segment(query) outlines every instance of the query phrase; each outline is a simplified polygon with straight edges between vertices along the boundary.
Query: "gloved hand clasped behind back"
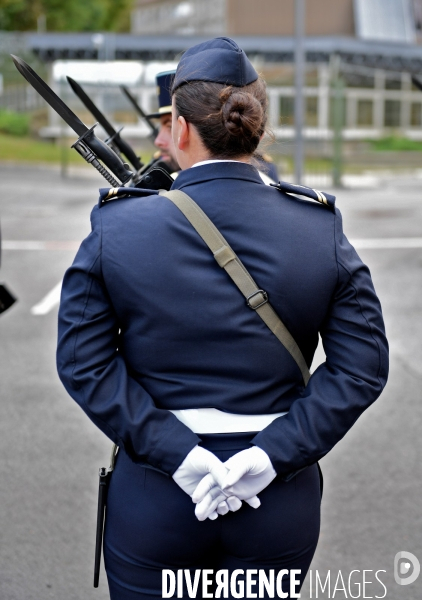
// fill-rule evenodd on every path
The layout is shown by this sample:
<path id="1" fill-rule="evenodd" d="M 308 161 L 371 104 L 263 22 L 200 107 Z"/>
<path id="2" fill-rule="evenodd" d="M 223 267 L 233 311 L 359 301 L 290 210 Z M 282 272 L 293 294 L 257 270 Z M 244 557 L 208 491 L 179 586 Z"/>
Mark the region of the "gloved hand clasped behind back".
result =
<path id="1" fill-rule="evenodd" d="M 203 521 L 207 518 L 213 520 L 217 518 L 219 514 L 226 514 L 230 510 L 234 511 L 239 509 L 242 503 L 237 498 L 231 497 L 231 494 L 222 492 L 221 487 L 224 480 L 228 472 L 227 468 L 223 464 L 214 454 L 199 446 L 195 446 L 189 453 L 173 475 L 174 480 L 188 495 L 192 497 L 199 483 L 208 475 L 210 484 L 202 486 L 207 496 L 198 519 Z"/>
<path id="2" fill-rule="evenodd" d="M 267 487 L 277 475 L 266 452 L 257 446 L 253 446 L 234 455 L 222 465 L 229 471 L 223 481 L 218 483 L 211 472 L 200 481 L 192 496 L 193 501 L 197 504 L 195 513 L 201 521 L 202 514 L 206 514 L 213 501 L 213 493 L 217 495 L 215 488 L 220 489 L 227 495 L 232 495 L 246 502 L 255 509 L 261 505 L 257 495 Z"/>

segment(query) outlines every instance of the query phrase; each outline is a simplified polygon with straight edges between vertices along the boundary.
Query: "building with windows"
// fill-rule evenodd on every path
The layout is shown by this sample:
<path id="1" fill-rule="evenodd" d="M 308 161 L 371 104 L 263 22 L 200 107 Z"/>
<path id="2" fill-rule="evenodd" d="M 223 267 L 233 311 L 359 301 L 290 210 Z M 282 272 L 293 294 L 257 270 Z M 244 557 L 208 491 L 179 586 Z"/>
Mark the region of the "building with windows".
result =
<path id="1" fill-rule="evenodd" d="M 139 34 L 158 34 L 169 32 L 181 34 L 220 35 L 292 35 L 294 30 L 294 0 L 212 0 L 137 0 L 132 15 L 132 32 Z M 353 0 L 307 0 L 306 28 L 308 35 L 354 35 Z"/>
<path id="2" fill-rule="evenodd" d="M 305 95 L 307 137 L 330 137 L 332 114 L 332 80 L 340 77 L 344 85 L 344 133 L 346 138 L 355 139 L 380 136 L 393 129 L 411 137 L 422 137 L 422 94 L 412 86 L 411 77 L 420 67 L 405 65 L 398 57 L 422 55 L 422 49 L 418 47 L 422 23 L 422 0 L 306 0 L 307 71 Z M 290 137 L 293 133 L 294 95 L 294 34 L 295 0 L 165 0 L 137 0 L 132 17 L 132 33 L 140 35 L 158 35 L 173 34 L 193 36 L 229 35 L 240 41 L 245 36 L 252 36 L 261 43 L 261 51 L 251 57 L 266 77 L 269 87 L 271 124 L 277 137 Z M 279 39 L 278 54 L 269 52 L 270 40 Z M 339 57 L 341 62 L 333 62 L 333 56 Z M 284 42 L 285 54 L 281 51 Z"/>
<path id="3" fill-rule="evenodd" d="M 294 0 L 136 0 L 132 15 L 132 33 L 149 35 L 168 33 L 184 35 L 223 35 L 292 36 L 294 32 Z M 422 0 L 306 0 L 306 32 L 308 36 L 345 36 L 363 39 L 384 40 L 412 43 L 417 39 L 422 27 Z"/>

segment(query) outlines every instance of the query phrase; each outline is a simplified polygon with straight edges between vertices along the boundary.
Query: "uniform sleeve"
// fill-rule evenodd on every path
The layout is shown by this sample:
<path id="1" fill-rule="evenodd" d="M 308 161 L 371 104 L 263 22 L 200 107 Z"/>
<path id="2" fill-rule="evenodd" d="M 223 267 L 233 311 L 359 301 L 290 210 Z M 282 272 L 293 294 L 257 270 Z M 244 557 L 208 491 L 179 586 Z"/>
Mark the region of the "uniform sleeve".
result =
<path id="1" fill-rule="evenodd" d="M 255 437 L 253 442 L 267 452 L 276 471 L 287 478 L 292 473 L 319 460 L 345 435 L 359 417 L 379 396 L 386 382 L 388 373 L 388 345 L 386 340 L 380 303 L 375 293 L 369 271 L 343 234 L 341 216 L 337 210 L 334 222 L 334 238 L 338 274 L 337 285 L 325 320 L 320 332 L 327 360 L 312 375 L 300 398 L 293 402 L 288 415 L 277 419 Z"/>
<path id="2" fill-rule="evenodd" d="M 124 359 L 118 350 L 118 339 L 119 327 L 103 280 L 101 266 L 101 221 L 98 208 L 94 208 L 91 216 L 92 232 L 83 242 L 72 265 L 64 276 L 59 316 L 57 362 L 59 376 L 68 392 L 98 427 L 114 442 L 125 449 L 134 459 L 148 463 L 154 467 L 172 475 L 192 448 L 199 442 L 199 438 L 169 411 L 156 408 L 154 400 L 138 382 L 128 373 Z"/>

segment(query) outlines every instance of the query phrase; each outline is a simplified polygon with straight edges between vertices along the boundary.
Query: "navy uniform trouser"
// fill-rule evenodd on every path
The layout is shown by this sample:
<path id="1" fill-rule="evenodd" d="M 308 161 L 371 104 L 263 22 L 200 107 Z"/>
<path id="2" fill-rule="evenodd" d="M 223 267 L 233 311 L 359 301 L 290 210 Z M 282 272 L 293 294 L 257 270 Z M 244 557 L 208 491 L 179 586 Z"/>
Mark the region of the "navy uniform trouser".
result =
<path id="1" fill-rule="evenodd" d="M 278 477 L 259 494 L 261 505 L 258 509 L 253 509 L 244 503 L 239 511 L 201 522 L 196 519 L 191 498 L 169 477 L 158 471 L 133 462 L 124 452 L 119 451 L 109 490 L 104 541 L 104 555 L 111 600 L 131 600 L 162 598 L 162 570 L 167 569 L 178 570 L 190 569 L 193 582 L 196 569 L 210 569 L 214 572 L 225 569 L 230 573 L 237 569 L 261 569 L 268 573 L 273 569 L 276 577 L 280 569 L 298 569 L 301 573 L 295 576 L 302 584 L 312 559 L 319 537 L 321 489 L 317 464 L 306 468 L 286 483 Z M 224 461 L 237 452 L 250 446 L 251 434 L 204 435 L 202 445 Z M 289 592 L 289 578 L 286 574 L 281 580 L 284 592 Z M 202 594 L 200 585 L 196 598 L 200 599 Z M 183 598 L 189 597 L 184 584 Z"/>

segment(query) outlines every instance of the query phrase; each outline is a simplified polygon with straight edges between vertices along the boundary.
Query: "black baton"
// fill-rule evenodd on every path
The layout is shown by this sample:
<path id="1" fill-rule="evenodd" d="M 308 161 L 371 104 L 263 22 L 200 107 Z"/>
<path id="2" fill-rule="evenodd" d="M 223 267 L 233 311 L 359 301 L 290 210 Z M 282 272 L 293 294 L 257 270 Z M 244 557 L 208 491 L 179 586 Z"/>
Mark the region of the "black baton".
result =
<path id="1" fill-rule="evenodd" d="M 107 500 L 108 489 L 112 472 L 114 468 L 115 459 L 118 449 L 119 448 L 114 444 L 111 455 L 111 463 L 108 469 L 104 467 L 99 469 L 99 481 L 98 504 L 97 518 L 96 535 L 95 558 L 94 569 L 94 587 L 98 589 L 99 580 L 101 557 L 102 550 L 105 515 Z"/>
<path id="2" fill-rule="evenodd" d="M 107 497 L 109 477 L 110 474 L 105 467 L 99 469 L 99 482 L 98 505 L 97 519 L 96 538 L 95 556 L 94 575 L 94 587 L 97 588 L 99 583 L 100 566 L 101 558 L 103 537 L 104 521 Z"/>

